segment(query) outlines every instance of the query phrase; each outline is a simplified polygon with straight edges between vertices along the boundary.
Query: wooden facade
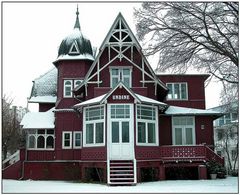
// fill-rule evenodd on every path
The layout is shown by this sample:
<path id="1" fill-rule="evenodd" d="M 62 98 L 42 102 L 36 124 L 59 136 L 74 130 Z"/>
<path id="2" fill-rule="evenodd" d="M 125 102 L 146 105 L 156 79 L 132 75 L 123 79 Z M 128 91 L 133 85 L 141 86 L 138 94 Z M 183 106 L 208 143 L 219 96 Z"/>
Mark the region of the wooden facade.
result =
<path id="1" fill-rule="evenodd" d="M 154 170 L 154 179 L 159 180 L 168 179 L 166 171 L 170 167 L 196 167 L 198 178 L 206 180 L 206 162 L 214 159 L 223 164 L 223 159 L 213 152 L 213 122 L 220 114 L 205 110 L 205 100 L 204 83 L 209 75 L 159 75 L 155 74 L 142 52 L 138 42 L 122 15 L 119 13 L 102 44 L 97 55 L 94 60 L 81 58 L 77 59 L 75 55 L 71 60 L 60 58 L 53 63 L 57 69 L 57 84 L 56 103 L 39 102 L 39 112 L 44 113 L 54 106 L 54 128 L 46 127 L 44 133 L 39 133 L 39 128 L 28 128 L 23 126 L 27 133 L 34 132 L 32 138 L 28 137 L 26 147 L 21 150 L 21 158 L 17 167 L 21 174 L 17 176 L 11 170 L 15 165 L 6 166 L 3 172 L 3 177 L 8 178 L 39 179 L 77 179 L 86 180 L 93 175 L 94 179 L 113 185 L 131 185 L 146 179 L 143 175 L 150 170 Z M 172 86 L 172 101 L 168 95 L 170 90 L 168 86 Z"/>

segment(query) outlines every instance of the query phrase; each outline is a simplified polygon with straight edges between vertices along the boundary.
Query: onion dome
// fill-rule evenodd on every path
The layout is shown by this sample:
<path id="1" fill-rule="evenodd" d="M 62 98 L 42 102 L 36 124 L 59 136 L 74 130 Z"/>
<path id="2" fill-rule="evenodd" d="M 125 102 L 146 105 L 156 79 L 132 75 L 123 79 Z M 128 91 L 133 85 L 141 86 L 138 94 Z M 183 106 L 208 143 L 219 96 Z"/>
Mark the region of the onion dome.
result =
<path id="1" fill-rule="evenodd" d="M 73 31 L 72 33 L 63 39 L 60 45 L 58 52 L 58 59 L 56 60 L 65 59 L 83 59 L 94 60 L 93 53 L 93 51 L 90 40 L 84 36 L 83 35 L 81 31 L 79 19 L 78 14 L 79 16 L 78 7 L 77 9 L 76 16 L 76 20 Z"/>

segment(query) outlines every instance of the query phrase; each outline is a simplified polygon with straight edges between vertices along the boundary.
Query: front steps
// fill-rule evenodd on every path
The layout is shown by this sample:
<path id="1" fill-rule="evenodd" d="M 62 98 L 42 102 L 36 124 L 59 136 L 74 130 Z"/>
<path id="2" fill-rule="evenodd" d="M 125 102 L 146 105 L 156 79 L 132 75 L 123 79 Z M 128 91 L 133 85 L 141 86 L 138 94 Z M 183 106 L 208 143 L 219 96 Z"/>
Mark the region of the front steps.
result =
<path id="1" fill-rule="evenodd" d="M 109 161 L 108 184 L 112 186 L 117 186 L 122 185 L 120 186 L 127 185 L 136 185 L 135 168 L 136 164 L 135 166 L 134 160 L 111 160 Z"/>

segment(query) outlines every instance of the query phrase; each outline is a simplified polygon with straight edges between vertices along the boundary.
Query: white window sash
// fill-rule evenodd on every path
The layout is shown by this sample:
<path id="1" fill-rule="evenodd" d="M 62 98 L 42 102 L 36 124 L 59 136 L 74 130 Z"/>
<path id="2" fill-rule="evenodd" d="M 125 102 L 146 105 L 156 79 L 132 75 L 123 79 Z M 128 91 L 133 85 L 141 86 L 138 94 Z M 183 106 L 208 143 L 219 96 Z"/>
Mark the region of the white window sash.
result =
<path id="1" fill-rule="evenodd" d="M 166 85 L 171 86 L 171 91 L 168 92 L 172 92 L 167 95 L 167 100 L 179 100 L 177 101 L 181 100 L 179 101 L 184 100 L 188 100 L 188 83 L 186 82 L 181 82 L 179 83 L 166 83 Z M 179 98 L 175 97 L 175 86 L 178 85 L 179 91 L 180 98 L 179 96 Z M 182 89 L 182 85 L 185 85 L 185 88 L 186 98 L 183 98 Z"/>
<path id="2" fill-rule="evenodd" d="M 64 80 L 64 91 L 63 89 L 64 93 L 63 95 L 64 97 L 65 98 L 71 98 L 72 96 L 73 82 L 72 80 Z M 70 91 L 70 95 L 66 95 L 66 87 L 70 87 L 71 93 Z M 67 82 L 70 82 L 72 84 L 70 85 L 66 85 Z"/>
<path id="3" fill-rule="evenodd" d="M 82 132 L 76 131 L 74 131 L 73 134 L 73 148 L 78 149 L 78 148 L 82 148 Z M 76 146 L 76 134 L 80 134 L 80 146 Z"/>
<path id="4" fill-rule="evenodd" d="M 72 149 L 72 132 L 70 131 L 63 131 L 62 134 L 62 148 L 65 149 Z M 65 134 L 69 134 L 70 135 L 69 137 L 70 141 L 69 139 L 70 145 L 69 146 L 65 146 Z"/>

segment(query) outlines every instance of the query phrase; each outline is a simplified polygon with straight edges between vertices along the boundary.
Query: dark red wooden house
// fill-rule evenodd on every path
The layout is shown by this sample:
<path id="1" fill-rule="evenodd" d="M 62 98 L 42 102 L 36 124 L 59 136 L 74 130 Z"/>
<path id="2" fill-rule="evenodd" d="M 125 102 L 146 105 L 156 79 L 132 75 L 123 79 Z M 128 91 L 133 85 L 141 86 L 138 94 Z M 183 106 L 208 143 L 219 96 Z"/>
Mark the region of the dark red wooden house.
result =
<path id="1" fill-rule="evenodd" d="M 119 13 L 97 53 L 92 49 L 91 42 L 82 34 L 77 11 L 77 16 L 73 32 L 62 41 L 59 48 L 57 60 L 53 62 L 54 68 L 34 81 L 29 102 L 39 103 L 39 112 L 26 114 L 21 124 L 27 133 L 26 142 L 26 147 L 20 150 L 20 158 L 14 162 L 7 161 L 4 165 L 3 178 L 42 179 L 71 179 L 92 180 L 97 179 L 111 185 L 130 184 L 135 184 L 142 181 L 146 181 L 149 175 L 156 180 L 164 180 L 169 178 L 181 168 L 195 174 L 195 178 L 207 179 L 206 162 L 213 159 L 223 164 L 223 159 L 213 152 L 213 120 L 220 116 L 220 113 L 205 110 L 205 100 L 204 83 L 209 75 L 161 74 L 155 74 L 143 53 L 140 45 L 121 13 Z"/>

